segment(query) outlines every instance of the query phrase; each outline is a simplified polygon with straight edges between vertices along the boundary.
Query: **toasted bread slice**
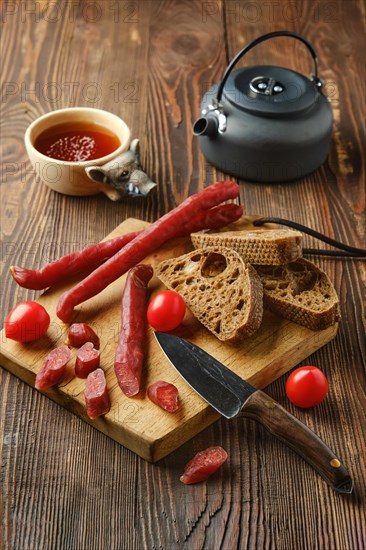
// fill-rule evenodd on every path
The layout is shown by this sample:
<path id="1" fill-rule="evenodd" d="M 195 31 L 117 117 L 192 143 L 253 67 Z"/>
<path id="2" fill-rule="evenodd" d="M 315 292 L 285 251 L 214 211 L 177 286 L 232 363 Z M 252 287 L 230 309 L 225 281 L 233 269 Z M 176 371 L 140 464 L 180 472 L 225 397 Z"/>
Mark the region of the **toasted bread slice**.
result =
<path id="1" fill-rule="evenodd" d="M 252 335 L 259 327 L 261 323 L 263 310 L 263 291 L 260 279 L 253 267 L 245 263 L 239 254 L 229 248 L 213 247 L 196 250 L 187 254 L 161 262 L 156 269 L 156 274 L 168 288 L 177 292 L 185 299 L 187 305 L 200 322 L 218 338 L 223 341 L 231 343 L 238 343 L 244 338 Z"/>
<path id="2" fill-rule="evenodd" d="M 335 290 L 330 280 L 326 274 L 311 262 L 301 258 L 295 262 L 280 266 L 255 266 L 263 284 L 264 302 L 271 310 L 283 317 L 313 330 L 325 329 L 340 320 L 339 300 Z"/>
<path id="3" fill-rule="evenodd" d="M 280 265 L 295 261 L 302 257 L 302 233 L 298 231 L 289 229 L 252 229 L 254 230 L 234 231 L 214 231 L 192 233 L 191 238 L 194 248 L 203 248 L 207 246 L 215 246 L 232 248 L 240 254 L 246 263 L 262 265 Z"/>

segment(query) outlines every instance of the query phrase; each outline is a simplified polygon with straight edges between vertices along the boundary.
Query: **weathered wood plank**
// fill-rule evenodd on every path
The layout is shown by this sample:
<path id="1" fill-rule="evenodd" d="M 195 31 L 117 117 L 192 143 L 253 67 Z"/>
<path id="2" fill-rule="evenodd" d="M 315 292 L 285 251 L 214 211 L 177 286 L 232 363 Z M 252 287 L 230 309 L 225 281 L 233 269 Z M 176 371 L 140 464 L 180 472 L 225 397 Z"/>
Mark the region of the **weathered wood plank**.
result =
<path id="1" fill-rule="evenodd" d="M 203 91 L 220 77 L 228 60 L 244 43 L 264 32 L 286 28 L 305 34 L 318 50 L 321 76 L 326 79 L 336 120 L 329 160 L 320 171 L 294 184 L 270 186 L 243 182 L 241 198 L 247 213 L 275 214 L 292 218 L 361 247 L 364 243 L 365 174 L 364 99 L 364 4 L 358 0 L 269 2 L 265 0 L 186 1 L 107 1 L 39 2 L 3 2 L 1 8 L 2 86 L 0 130 L 2 160 L 1 215 L 3 281 L 2 318 L 16 302 L 36 294 L 16 287 L 5 274 L 13 262 L 37 266 L 80 245 L 98 241 L 128 216 L 151 221 L 191 193 L 221 176 L 205 162 L 190 131 Z M 330 392 L 325 402 L 316 409 L 301 412 L 286 401 L 283 377 L 268 388 L 268 392 L 317 432 L 344 458 L 355 480 L 355 491 L 351 498 L 336 497 L 308 466 L 250 421 L 240 418 L 230 422 L 221 420 L 153 467 L 97 432 L 1 369 L 0 373 L 1 535 L 4 548 L 70 548 L 84 550 L 107 547 L 127 549 L 266 548 L 285 550 L 300 548 L 355 550 L 364 547 L 365 458 L 364 292 L 365 268 L 361 262 L 319 259 L 315 261 L 331 275 L 341 296 L 343 317 L 337 340 L 309 358 L 309 363 L 320 365 L 330 380 Z M 143 161 L 160 186 L 156 195 L 147 200 L 113 204 L 104 197 L 74 198 L 59 196 L 45 188 L 30 171 L 22 141 L 25 128 L 37 115 L 52 109 L 73 104 L 100 106 L 120 114 L 141 140 Z M 198 451 L 212 444 L 223 444 L 231 459 L 208 484 L 185 488 L 178 480 L 185 463 Z M 311 64 L 301 44 L 277 41 L 268 50 L 264 44 L 250 54 L 251 64 L 271 60 L 308 74 Z"/>
<path id="2" fill-rule="evenodd" d="M 140 135 L 142 150 L 146 145 L 144 129 L 147 115 L 146 90 L 150 4 L 99 2 L 50 2 L 42 0 L 32 3 L 12 2 L 2 5 L 1 51 L 5 54 L 2 66 L 1 134 L 2 170 L 1 230 L 2 244 L 2 317 L 19 300 L 35 297 L 36 293 L 17 288 L 7 274 L 11 263 L 22 262 L 35 267 L 88 243 L 97 242 L 130 214 L 148 219 L 148 207 L 142 201 L 114 204 L 104 197 L 77 198 L 65 197 L 52 192 L 36 179 L 27 160 L 23 144 L 23 135 L 28 124 L 37 116 L 52 109 L 76 105 L 101 107 L 119 114 L 131 128 L 134 136 Z M 137 548 L 136 533 L 132 528 L 120 529 L 121 525 L 133 525 L 135 518 L 134 504 L 136 459 L 134 455 L 89 427 L 45 398 L 40 399 L 36 392 L 1 369 L 1 461 L 2 543 L 5 548 L 46 548 Z"/>
<path id="3" fill-rule="evenodd" d="M 359 525 L 361 519 L 365 477 L 357 466 L 360 454 L 364 453 L 364 422 L 365 394 L 360 389 L 360 381 L 364 375 L 365 354 L 363 321 L 365 317 L 364 306 L 357 297 L 365 294 L 362 288 L 363 268 L 362 262 L 324 259 L 316 257 L 315 261 L 331 276 L 341 297 L 343 321 L 340 325 L 340 333 L 335 342 L 310 357 L 308 364 L 316 364 L 324 371 L 330 381 L 330 395 L 322 405 L 313 410 L 301 411 L 290 405 L 284 398 L 284 380 L 278 380 L 267 390 L 343 455 L 354 475 L 356 488 L 352 499 L 340 499 L 330 491 L 321 491 L 321 501 L 314 500 L 314 482 L 320 491 L 319 485 L 308 470 L 294 464 L 294 458 L 273 442 L 265 441 L 262 433 L 256 434 L 261 446 L 260 459 L 264 461 L 261 478 L 253 485 L 262 491 L 258 515 L 252 524 L 248 519 L 243 529 L 258 534 L 257 545 L 265 544 L 261 536 L 263 521 L 271 534 L 271 543 L 277 548 L 357 548 L 362 542 L 362 535 Z M 258 185 L 245 182 L 242 187 L 242 200 L 249 214 L 258 212 L 295 220 L 356 246 L 362 246 L 365 242 L 364 213 L 364 129 L 355 116 L 355 106 L 362 103 L 357 72 L 354 68 L 361 65 L 355 37 L 362 38 L 362 3 L 340 1 L 331 3 L 305 2 L 267 6 L 272 8 L 272 15 L 265 11 L 265 3 L 255 3 L 262 15 L 254 25 L 243 21 L 246 12 L 229 12 L 236 3 L 226 2 L 226 19 L 229 53 L 231 57 L 250 40 L 264 32 L 286 28 L 305 35 L 318 51 L 320 76 L 325 79 L 325 88 L 331 99 L 335 124 L 328 162 L 321 169 L 296 183 L 283 185 Z M 294 69 L 306 74 L 310 72 L 311 62 L 304 47 L 295 40 L 280 38 L 260 46 L 251 52 L 248 64 L 269 62 Z M 350 14 L 355 26 L 343 25 L 342 21 L 349 18 Z M 307 238 L 309 246 L 322 246 Z M 243 541 L 243 547 L 251 546 L 249 541 Z M 301 516 L 307 518 L 307 529 Z M 244 11 L 246 3 L 238 3 Z M 262 445 L 271 447 L 266 453 Z M 278 485 L 273 483 L 274 478 L 280 480 Z M 349 62 L 354 54 L 355 64 Z M 272 17 L 270 28 L 267 20 Z"/>

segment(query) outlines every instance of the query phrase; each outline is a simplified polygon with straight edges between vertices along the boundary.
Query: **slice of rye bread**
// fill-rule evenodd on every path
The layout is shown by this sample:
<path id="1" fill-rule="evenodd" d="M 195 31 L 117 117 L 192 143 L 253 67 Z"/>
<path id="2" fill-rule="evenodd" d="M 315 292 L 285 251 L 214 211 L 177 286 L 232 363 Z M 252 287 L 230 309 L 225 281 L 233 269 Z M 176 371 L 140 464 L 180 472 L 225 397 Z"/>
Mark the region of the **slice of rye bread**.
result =
<path id="1" fill-rule="evenodd" d="M 212 231 L 192 233 L 191 238 L 194 248 L 203 248 L 207 246 L 216 246 L 232 248 L 241 255 L 244 261 L 252 264 L 269 265 L 280 265 L 295 261 L 302 257 L 302 233 L 298 231 L 289 229 L 250 229 L 252 230 L 232 231 Z"/>
<path id="2" fill-rule="evenodd" d="M 263 282 L 264 304 L 271 310 L 281 316 L 313 330 L 321 330 L 336 323 L 340 319 L 339 300 L 336 292 L 330 280 L 326 274 L 311 262 L 301 258 L 295 262 L 280 266 L 254 266 Z"/>
<path id="3" fill-rule="evenodd" d="M 238 343 L 244 338 L 253 335 L 260 326 L 263 312 L 263 291 L 260 279 L 253 267 L 245 263 L 239 254 L 229 248 L 215 247 L 210 247 L 203 249 L 195 250 L 179 257 L 165 260 L 159 264 L 156 270 L 156 274 L 168 288 L 177 292 L 185 299 L 187 305 L 198 320 L 220 340 L 231 343 Z"/>

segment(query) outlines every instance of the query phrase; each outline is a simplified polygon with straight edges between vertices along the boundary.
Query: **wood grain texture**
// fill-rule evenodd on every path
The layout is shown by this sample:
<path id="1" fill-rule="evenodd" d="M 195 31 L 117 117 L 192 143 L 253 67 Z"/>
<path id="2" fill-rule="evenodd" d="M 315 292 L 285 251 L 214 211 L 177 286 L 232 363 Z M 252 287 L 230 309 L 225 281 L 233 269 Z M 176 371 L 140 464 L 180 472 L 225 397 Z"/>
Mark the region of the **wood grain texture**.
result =
<path id="1" fill-rule="evenodd" d="M 40 0 L 34 3 L 5 1 L 1 5 L 2 86 L 0 131 L 2 164 L 1 202 L 2 272 L 2 319 L 15 302 L 38 295 L 16 287 L 6 273 L 12 263 L 36 266 L 83 245 L 100 240 L 128 216 L 152 221 L 191 193 L 222 176 L 206 163 L 190 133 L 203 91 L 221 76 L 228 60 L 245 43 L 264 32 L 286 28 L 304 34 L 318 50 L 320 76 L 326 80 L 335 119 L 329 162 L 302 181 L 284 185 L 260 185 L 242 181 L 241 200 L 247 212 L 291 218 L 359 247 L 365 244 L 365 117 L 364 3 L 359 0 L 294 0 L 290 2 L 230 0 L 209 2 L 146 0 L 127 2 L 96 1 L 98 14 L 87 0 L 69 2 Z M 284 398 L 285 376 L 265 390 L 312 429 L 344 460 L 355 482 L 355 491 L 348 499 L 332 493 L 309 467 L 250 420 L 219 421 L 156 465 L 150 465 L 0 369 L 1 537 L 4 548 L 93 550 L 103 548 L 130 550 L 155 549 L 293 549 L 356 550 L 365 548 L 365 431 L 365 265 L 360 261 L 316 258 L 318 265 L 327 271 L 340 295 L 343 317 L 336 340 L 306 360 L 321 367 L 330 381 L 330 392 L 319 407 L 304 411 L 295 408 Z M 38 115 L 55 108 L 72 105 L 100 106 L 121 115 L 141 141 L 143 164 L 159 185 L 158 192 L 145 202 L 136 199 L 113 205 L 106 197 L 74 198 L 54 194 L 36 179 L 27 160 L 22 138 L 27 125 Z M 185 487 L 178 480 L 185 464 L 194 453 L 213 444 L 220 444 L 229 452 L 229 460 L 207 484 Z M 296 41 L 280 39 L 267 47 L 263 44 L 250 53 L 250 63 L 275 62 L 309 74 L 311 66 L 308 55 Z"/>

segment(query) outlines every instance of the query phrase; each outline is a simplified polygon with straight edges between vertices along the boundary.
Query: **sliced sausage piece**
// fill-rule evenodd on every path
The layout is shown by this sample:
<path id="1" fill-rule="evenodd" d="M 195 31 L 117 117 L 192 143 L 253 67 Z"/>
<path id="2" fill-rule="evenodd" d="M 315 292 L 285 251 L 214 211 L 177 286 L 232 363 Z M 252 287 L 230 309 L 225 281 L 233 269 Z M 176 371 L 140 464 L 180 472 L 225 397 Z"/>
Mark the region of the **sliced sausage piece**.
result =
<path id="1" fill-rule="evenodd" d="M 95 349 L 92 342 L 87 342 L 78 350 L 76 358 L 75 367 L 75 373 L 77 377 L 82 378 L 86 378 L 90 373 L 98 368 L 100 363 L 100 355 L 99 350 Z"/>
<path id="2" fill-rule="evenodd" d="M 119 386 L 127 397 L 131 397 L 139 393 L 141 385 L 141 379 L 145 350 L 147 320 L 146 317 L 148 291 L 147 286 L 153 274 L 153 270 L 150 265 L 140 264 L 131 269 L 128 274 L 122 298 L 122 314 L 121 327 L 118 346 L 116 351 L 114 363 L 115 372 Z"/>
<path id="3" fill-rule="evenodd" d="M 100 348 L 100 341 L 98 336 L 92 328 L 88 324 L 84 323 L 75 323 L 70 326 L 68 337 L 68 342 L 65 343 L 74 347 L 79 348 L 88 342 L 92 342 L 97 350 Z"/>
<path id="4" fill-rule="evenodd" d="M 176 412 L 178 408 L 178 390 L 173 384 L 160 380 L 149 386 L 147 390 L 147 394 L 150 400 L 157 405 L 163 409 L 169 412 Z"/>
<path id="5" fill-rule="evenodd" d="M 207 449 L 196 454 L 190 462 L 186 466 L 183 474 L 179 479 L 185 484 L 192 484 L 207 480 L 207 478 L 213 474 L 226 460 L 228 455 L 222 447 L 218 446 L 208 447 Z"/>
<path id="6" fill-rule="evenodd" d="M 109 394 L 103 369 L 99 368 L 89 374 L 87 378 L 85 390 L 86 411 L 89 418 L 94 419 L 109 412 L 111 405 Z"/>
<path id="7" fill-rule="evenodd" d="M 36 375 L 35 386 L 37 389 L 42 390 L 55 385 L 59 383 L 64 375 L 66 368 L 66 366 L 71 357 L 71 351 L 64 345 L 51 351 L 47 356 L 40 370 Z"/>

